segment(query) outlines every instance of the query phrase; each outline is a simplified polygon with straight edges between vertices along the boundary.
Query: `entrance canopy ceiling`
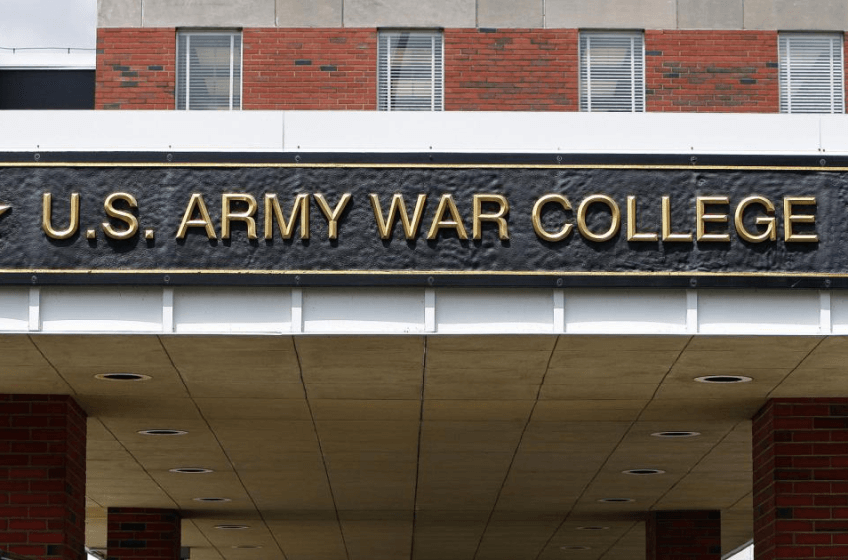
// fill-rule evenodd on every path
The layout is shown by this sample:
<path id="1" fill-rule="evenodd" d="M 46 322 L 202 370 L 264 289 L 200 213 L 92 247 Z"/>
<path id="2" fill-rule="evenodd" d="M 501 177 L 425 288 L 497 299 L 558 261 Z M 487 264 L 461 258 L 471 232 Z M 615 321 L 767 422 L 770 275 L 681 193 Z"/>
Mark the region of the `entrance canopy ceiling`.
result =
<path id="1" fill-rule="evenodd" d="M 639 558 L 644 552 L 644 514 L 651 509 L 721 509 L 723 517 L 723 550 L 727 552 L 751 538 L 751 417 L 768 397 L 848 396 L 841 367 L 848 358 L 848 344 L 842 337 L 608 336 L 589 335 L 389 336 L 262 336 L 48 335 L 5 335 L 0 342 L 5 359 L 0 369 L 0 391 L 72 394 L 88 414 L 87 544 L 105 546 L 105 511 L 110 506 L 178 508 L 183 512 L 183 544 L 192 548 L 192 559 L 480 559 Z M 693 379 L 715 374 L 751 376 L 747 384 L 703 384 Z M 119 372 L 144 374 L 149 381 L 105 381 L 94 375 Z M 185 435 L 157 436 L 137 433 L 149 429 L 185 430 Z M 662 438 L 651 434 L 670 431 L 699 432 L 693 437 Z M 183 467 L 213 469 L 211 474 L 181 474 L 168 471 Z M 629 469 L 659 469 L 666 472 L 652 475 L 623 474 Z M 247 529 L 215 529 L 221 525 L 248 525 Z M 202 502 L 196 498 L 227 498 L 227 502 Z M 600 502 L 609 498 L 633 501 Z"/>

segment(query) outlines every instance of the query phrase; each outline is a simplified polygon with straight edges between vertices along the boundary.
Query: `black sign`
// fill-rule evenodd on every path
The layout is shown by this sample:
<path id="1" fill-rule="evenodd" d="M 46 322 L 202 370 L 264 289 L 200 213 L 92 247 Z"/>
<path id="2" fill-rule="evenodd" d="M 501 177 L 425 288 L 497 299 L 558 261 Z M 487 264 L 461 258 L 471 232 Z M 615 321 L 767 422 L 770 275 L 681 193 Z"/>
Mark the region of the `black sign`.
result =
<path id="1" fill-rule="evenodd" d="M 0 282 L 243 283 L 279 285 L 371 284 L 376 285 L 675 286 L 752 284 L 788 287 L 840 287 L 848 276 L 848 174 L 843 170 L 813 170 L 798 168 L 701 168 L 680 166 L 432 165 L 373 164 L 367 165 L 164 165 L 160 166 L 12 165 L 0 168 Z"/>

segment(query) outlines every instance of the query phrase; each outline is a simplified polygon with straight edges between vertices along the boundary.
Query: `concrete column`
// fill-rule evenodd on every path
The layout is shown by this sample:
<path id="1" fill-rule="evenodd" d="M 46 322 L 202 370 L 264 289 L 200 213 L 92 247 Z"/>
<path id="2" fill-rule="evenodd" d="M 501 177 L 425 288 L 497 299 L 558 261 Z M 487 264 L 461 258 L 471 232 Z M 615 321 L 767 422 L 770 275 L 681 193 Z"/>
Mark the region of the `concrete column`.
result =
<path id="1" fill-rule="evenodd" d="M 795 560 L 822 559 L 844 560 L 848 555 L 848 398 L 813 398 L 809 399 L 772 399 L 753 418 L 754 519 L 755 560 L 791 559 Z"/>
<path id="2" fill-rule="evenodd" d="M 86 415 L 71 397 L 62 395 L 4 395 L 0 396 L 0 549 L 13 553 L 48 560 L 84 560 Z"/>
<path id="3" fill-rule="evenodd" d="M 646 560 L 721 560 L 721 520 L 720 511 L 708 511 L 650 511 L 646 523 Z"/>
<path id="4" fill-rule="evenodd" d="M 181 532 L 181 519 L 178 511 L 169 509 L 141 508 L 107 508 L 107 560 L 180 560 Z"/>

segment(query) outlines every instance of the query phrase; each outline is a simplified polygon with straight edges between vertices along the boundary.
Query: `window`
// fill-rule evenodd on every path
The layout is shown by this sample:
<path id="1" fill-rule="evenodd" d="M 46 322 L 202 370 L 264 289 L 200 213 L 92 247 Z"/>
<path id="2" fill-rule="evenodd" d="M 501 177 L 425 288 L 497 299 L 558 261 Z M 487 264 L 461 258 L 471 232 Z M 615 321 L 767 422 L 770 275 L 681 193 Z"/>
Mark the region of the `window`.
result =
<path id="1" fill-rule="evenodd" d="M 585 32 L 580 34 L 579 47 L 580 71 L 580 111 L 600 111 L 641 112 L 645 111 L 644 62 L 644 42 L 642 33 L 619 33 Z"/>
<path id="2" fill-rule="evenodd" d="M 439 32 L 400 31 L 379 33 L 378 52 L 378 110 L 387 111 L 443 111 L 443 35 Z"/>
<path id="3" fill-rule="evenodd" d="M 179 32 L 177 39 L 177 89 L 176 94 L 178 110 L 229 110 L 241 108 L 241 67 L 242 57 L 241 34 L 237 32 Z"/>
<path id="4" fill-rule="evenodd" d="M 779 59 L 780 113 L 844 113 L 843 49 L 843 39 L 841 34 L 782 33 L 779 37 Z"/>

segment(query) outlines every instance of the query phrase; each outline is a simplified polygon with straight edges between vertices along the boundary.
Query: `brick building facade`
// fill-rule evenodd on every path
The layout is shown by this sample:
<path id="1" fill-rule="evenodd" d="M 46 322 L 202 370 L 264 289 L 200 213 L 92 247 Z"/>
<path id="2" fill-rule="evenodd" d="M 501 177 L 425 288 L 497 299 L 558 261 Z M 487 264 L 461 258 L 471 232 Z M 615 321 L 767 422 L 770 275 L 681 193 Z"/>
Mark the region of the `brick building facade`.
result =
<path id="1" fill-rule="evenodd" d="M 463 111 L 579 111 L 578 29 L 547 29 L 445 28 L 444 33 L 444 109 Z M 644 30 L 646 111 L 653 112 L 676 112 L 775 113 L 779 111 L 778 30 Z M 377 102 L 377 28 L 244 28 L 243 34 L 243 67 L 242 108 L 247 109 L 299 110 L 375 110 Z M 175 109 L 176 28 L 103 28 L 98 31 L 96 109 Z"/>

